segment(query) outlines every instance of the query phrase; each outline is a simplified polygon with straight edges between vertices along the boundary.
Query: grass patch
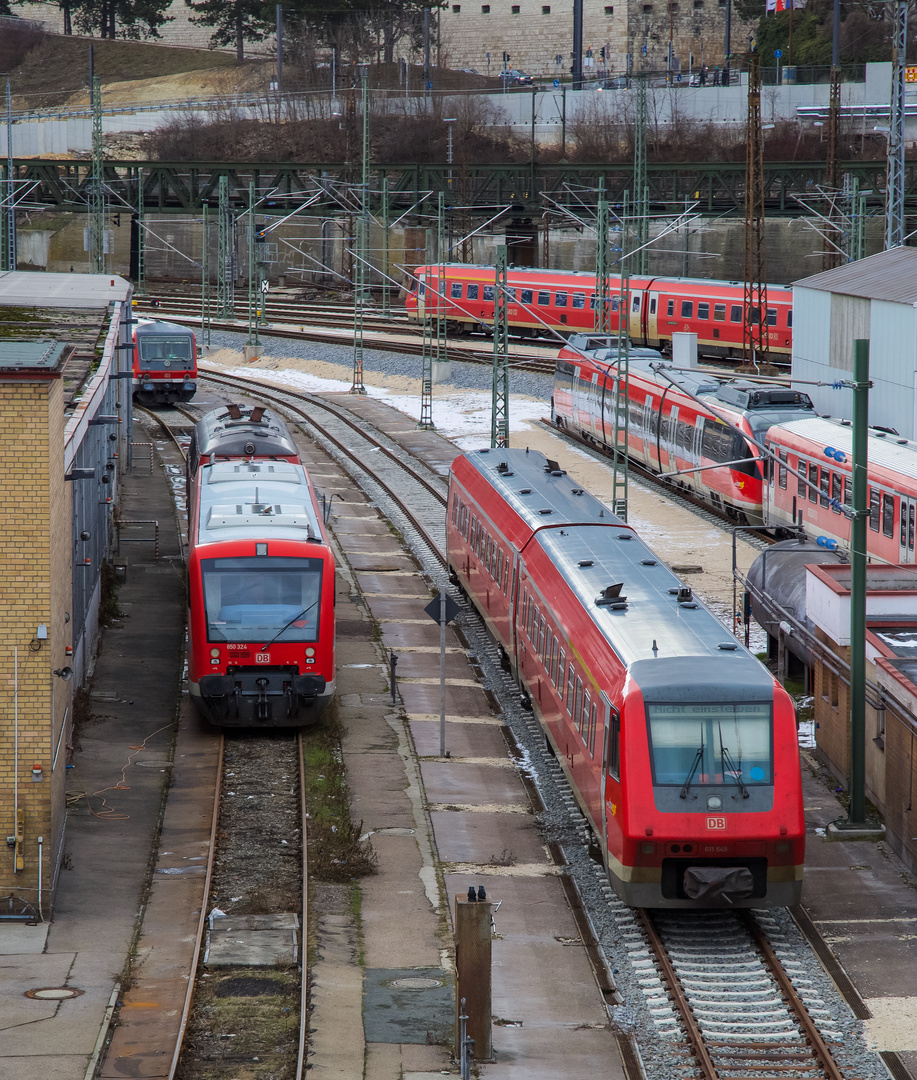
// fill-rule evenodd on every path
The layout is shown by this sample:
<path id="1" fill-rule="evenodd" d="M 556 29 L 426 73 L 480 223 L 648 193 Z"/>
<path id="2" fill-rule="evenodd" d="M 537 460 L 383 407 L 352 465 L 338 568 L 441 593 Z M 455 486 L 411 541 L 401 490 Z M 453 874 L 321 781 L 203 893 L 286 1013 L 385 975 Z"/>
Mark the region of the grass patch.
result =
<path id="1" fill-rule="evenodd" d="M 368 841 L 360 841 L 363 822 L 355 823 L 351 820 L 345 767 L 341 747 L 342 728 L 333 711 L 329 709 L 319 723 L 305 732 L 303 742 L 310 878 L 325 882 L 348 882 L 375 872 L 378 859 Z"/>

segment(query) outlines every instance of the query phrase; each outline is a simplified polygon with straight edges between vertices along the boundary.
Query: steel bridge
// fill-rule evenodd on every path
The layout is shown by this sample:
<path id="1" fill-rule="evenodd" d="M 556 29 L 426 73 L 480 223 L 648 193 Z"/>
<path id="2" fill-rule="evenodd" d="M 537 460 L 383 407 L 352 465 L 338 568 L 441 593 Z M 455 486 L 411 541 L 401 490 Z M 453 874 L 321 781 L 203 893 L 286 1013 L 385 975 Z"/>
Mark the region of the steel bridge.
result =
<path id="1" fill-rule="evenodd" d="M 136 210 L 141 190 L 144 213 L 199 214 L 205 202 L 217 206 L 220 180 L 226 176 L 232 205 L 247 208 L 252 183 L 261 213 L 291 213 L 301 206 L 310 216 L 339 216 L 349 208 L 359 210 L 361 162 L 328 163 L 148 162 L 107 160 L 104 164 L 106 199 L 110 212 Z M 604 185 L 605 198 L 613 205 L 634 187 L 631 164 L 526 163 L 512 164 L 372 164 L 369 179 L 370 212 L 379 214 L 384 197 L 390 221 L 424 202 L 436 206 L 439 191 L 446 193 L 447 203 L 481 211 L 511 207 L 536 215 L 556 204 L 575 215 L 593 212 L 598 190 Z M 744 216 L 745 162 L 647 164 L 647 181 L 652 212 L 681 212 L 688 203 L 695 213 Z M 89 208 L 92 166 L 89 160 L 14 159 L 13 170 L 22 204 L 79 212 Z M 799 216 L 807 213 L 798 200 L 816 196 L 825 183 L 826 162 L 796 162 L 765 164 L 764 201 L 767 216 Z M 884 205 L 885 161 L 842 161 L 838 172 L 857 180 L 871 210 Z M 917 161 L 906 164 L 905 194 L 907 213 L 917 213 Z"/>

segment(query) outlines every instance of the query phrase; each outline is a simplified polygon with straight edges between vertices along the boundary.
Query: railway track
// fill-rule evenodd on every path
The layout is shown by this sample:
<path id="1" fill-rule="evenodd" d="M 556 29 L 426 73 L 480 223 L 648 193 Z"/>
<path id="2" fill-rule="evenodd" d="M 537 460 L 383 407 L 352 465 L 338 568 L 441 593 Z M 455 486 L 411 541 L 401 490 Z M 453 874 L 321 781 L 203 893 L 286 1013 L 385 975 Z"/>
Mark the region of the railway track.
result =
<path id="1" fill-rule="evenodd" d="M 610 963 L 629 970 L 643 1000 L 629 1005 L 640 1012 L 642 1031 L 637 1040 L 648 1077 L 676 1074 L 691 1080 L 764 1080 L 789 1076 L 835 1080 L 857 1076 L 837 1061 L 844 1034 L 837 1025 L 837 1001 L 826 1004 L 829 980 L 815 976 L 808 948 L 786 912 L 724 913 L 636 913 L 606 893 L 606 903 L 597 909 L 586 904 L 584 939 L 611 919 L 616 940 Z M 447 485 L 434 465 L 412 459 L 416 454 L 340 404 L 315 395 L 283 391 L 252 379 L 207 374 L 211 384 L 266 400 L 317 435 L 389 517 L 396 506 L 395 520 L 413 546 L 419 538 L 422 548 L 416 553 L 429 579 L 444 578 L 444 512 Z M 545 753 L 538 721 L 519 707 L 517 687 L 500 668 L 498 654 L 481 626 L 466 617 L 462 629 L 530 765 L 539 759 L 539 787 L 561 789 L 560 798 L 570 804 L 559 768 Z M 563 830 L 574 851 L 582 845 L 584 821 L 571 806 L 572 820 Z M 567 872 L 603 877 L 602 871 L 586 857 L 574 856 Z M 600 984 L 615 986 L 610 967 L 601 973 Z"/>

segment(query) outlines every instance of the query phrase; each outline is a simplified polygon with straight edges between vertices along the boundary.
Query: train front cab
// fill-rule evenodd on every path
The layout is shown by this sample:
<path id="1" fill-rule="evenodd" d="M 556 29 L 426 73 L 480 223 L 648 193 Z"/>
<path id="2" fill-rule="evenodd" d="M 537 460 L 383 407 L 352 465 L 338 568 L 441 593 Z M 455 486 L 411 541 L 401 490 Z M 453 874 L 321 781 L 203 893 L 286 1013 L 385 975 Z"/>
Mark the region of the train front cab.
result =
<path id="1" fill-rule="evenodd" d="M 197 365 L 195 336 L 190 329 L 171 323 L 141 321 L 135 333 L 133 372 L 134 393 L 141 404 L 166 404 L 190 401 L 197 390 Z"/>
<path id="2" fill-rule="evenodd" d="M 722 667 L 709 658 L 688 657 L 637 662 L 632 668 L 620 715 L 613 709 L 608 735 L 604 814 L 609 876 L 616 893 L 630 906 L 653 908 L 741 907 L 788 906 L 800 902 L 805 833 L 794 709 L 787 695 L 766 674 L 750 687 L 744 680 L 724 685 Z M 711 683 L 703 678 L 703 668 L 710 667 Z"/>
<path id="3" fill-rule="evenodd" d="M 301 543 L 274 540 L 261 543 L 235 543 L 231 551 L 220 552 L 216 546 L 203 545 L 189 562 L 189 686 L 192 700 L 213 724 L 223 727 L 291 727 L 314 723 L 334 694 L 334 561 L 326 545 L 314 545 L 314 553 L 304 556 Z"/>

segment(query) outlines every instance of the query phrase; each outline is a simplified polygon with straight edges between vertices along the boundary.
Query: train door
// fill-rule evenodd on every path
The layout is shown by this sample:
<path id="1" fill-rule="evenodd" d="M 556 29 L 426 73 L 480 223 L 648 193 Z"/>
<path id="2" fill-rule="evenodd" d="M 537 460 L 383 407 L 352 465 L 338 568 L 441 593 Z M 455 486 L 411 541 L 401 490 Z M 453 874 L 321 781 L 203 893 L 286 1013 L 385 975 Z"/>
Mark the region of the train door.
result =
<path id="1" fill-rule="evenodd" d="M 620 827 L 615 827 L 615 819 L 620 800 L 620 715 L 618 709 L 613 706 L 603 691 L 601 695 L 604 714 L 604 730 L 602 766 L 603 809 L 602 816 L 603 841 L 607 852 L 612 846 L 620 847 Z"/>
<path id="2" fill-rule="evenodd" d="M 632 291 L 630 295 L 630 310 L 628 318 L 628 334 L 631 341 L 636 341 L 640 339 L 641 335 L 641 314 L 643 294 L 642 291 Z"/>
<path id="3" fill-rule="evenodd" d="M 917 518 L 917 499 L 903 495 L 900 500 L 899 549 L 899 563 L 915 563 L 915 518 Z"/>
<path id="4" fill-rule="evenodd" d="M 658 332 L 659 292 L 649 292 L 647 296 L 643 317 L 643 325 L 644 331 L 640 344 L 644 346 L 657 347 L 659 336 Z"/>

